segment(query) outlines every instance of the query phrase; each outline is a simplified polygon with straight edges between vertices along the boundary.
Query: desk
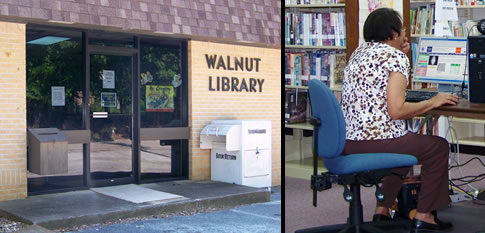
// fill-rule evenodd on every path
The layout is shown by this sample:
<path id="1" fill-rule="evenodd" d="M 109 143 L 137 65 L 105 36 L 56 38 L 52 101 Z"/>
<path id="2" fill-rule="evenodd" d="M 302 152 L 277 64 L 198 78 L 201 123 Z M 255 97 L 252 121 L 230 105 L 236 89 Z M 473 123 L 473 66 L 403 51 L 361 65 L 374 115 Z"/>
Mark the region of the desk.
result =
<path id="1" fill-rule="evenodd" d="M 485 119 L 485 103 L 472 103 L 464 99 L 460 99 L 459 103 L 455 106 L 442 106 L 438 108 L 432 110 L 426 113 L 426 115 L 443 116 L 448 116 L 464 118 L 471 119 L 479 119 L 474 122 L 477 123 L 483 123 Z M 480 146 L 484 146 L 483 138 L 482 137 L 481 142 L 478 140 L 467 140 L 461 139 L 460 145 L 461 144 L 473 145 Z M 473 122 L 472 120 L 467 122 Z"/>
<path id="2" fill-rule="evenodd" d="M 302 123 L 285 124 L 285 128 L 290 128 L 296 131 L 294 135 L 298 145 L 298 151 L 289 150 L 289 148 L 285 149 L 285 156 L 288 151 L 292 151 L 299 155 L 299 160 L 293 160 L 285 161 L 285 176 L 293 177 L 302 179 L 309 180 L 313 172 L 313 160 L 311 157 L 305 158 L 303 151 L 304 147 L 303 136 L 303 130 L 313 130 L 313 126 L 310 123 L 306 122 Z M 323 166 L 323 162 L 321 162 L 321 158 L 319 158 L 319 164 L 318 168 L 319 172 L 324 172 L 328 170 Z"/>
<path id="3" fill-rule="evenodd" d="M 285 123 L 285 128 L 302 129 L 309 130 L 313 130 L 313 126 L 308 122 L 304 122 L 306 123 L 297 123 L 289 124 Z"/>
<path id="4" fill-rule="evenodd" d="M 471 103 L 467 100 L 461 98 L 459 102 L 456 106 L 442 106 L 438 108 L 431 110 L 425 114 L 431 115 L 435 115 L 452 116 L 465 118 L 476 119 L 485 119 L 485 103 Z"/>
<path id="5" fill-rule="evenodd" d="M 433 118 L 430 116 L 448 116 L 455 117 L 452 121 L 457 122 L 474 123 L 485 124 L 485 103 L 471 103 L 462 98 L 456 106 L 442 106 L 438 108 L 432 110 L 426 113 L 428 119 Z M 460 144 L 485 147 L 485 138 L 481 136 L 473 136 L 471 137 L 467 137 L 460 139 Z M 430 120 L 427 123 L 428 127 L 427 127 L 430 131 L 434 125 Z M 427 132 L 428 135 L 432 132 Z"/>
<path id="6" fill-rule="evenodd" d="M 299 129 L 302 130 L 313 130 L 314 127 L 308 122 L 303 122 L 305 123 L 297 123 L 289 124 L 285 123 L 285 128 Z M 304 161 L 303 160 L 302 144 L 303 136 L 303 132 L 300 132 L 299 137 L 299 148 L 300 162 Z"/>

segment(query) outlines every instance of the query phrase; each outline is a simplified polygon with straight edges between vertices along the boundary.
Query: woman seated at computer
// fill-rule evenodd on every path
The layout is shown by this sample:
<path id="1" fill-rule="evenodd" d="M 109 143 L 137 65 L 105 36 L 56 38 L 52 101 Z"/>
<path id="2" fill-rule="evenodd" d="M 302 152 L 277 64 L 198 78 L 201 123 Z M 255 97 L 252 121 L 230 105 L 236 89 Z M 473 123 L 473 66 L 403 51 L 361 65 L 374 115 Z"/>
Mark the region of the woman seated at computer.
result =
<path id="1" fill-rule="evenodd" d="M 362 44 L 353 52 L 345 69 L 342 92 L 342 106 L 346 123 L 347 134 L 344 154 L 389 152 L 415 155 L 421 165 L 421 189 L 419 193 L 417 210 L 413 223 L 413 229 L 421 229 L 446 230 L 452 227 L 451 223 L 440 221 L 436 216 L 436 210 L 447 207 L 450 201 L 448 191 L 448 156 L 449 144 L 445 139 L 435 136 L 415 134 L 407 131 L 404 120 L 425 113 L 430 110 L 445 104 L 454 105 L 458 102 L 458 97 L 451 94 L 440 93 L 431 99 L 415 103 L 405 102 L 405 90 L 407 86 L 410 69 L 409 61 L 406 55 L 410 47 L 405 36 L 405 29 L 402 25 L 402 18 L 394 9 L 382 8 L 372 12 L 365 21 L 363 34 L 366 42 Z M 391 175 L 384 178 L 382 184 L 385 195 L 385 200 L 377 205 L 373 221 L 391 220 L 389 212 L 403 183 L 402 177 L 396 175 Z M 402 176 L 408 173 L 410 167 L 392 170 Z"/>

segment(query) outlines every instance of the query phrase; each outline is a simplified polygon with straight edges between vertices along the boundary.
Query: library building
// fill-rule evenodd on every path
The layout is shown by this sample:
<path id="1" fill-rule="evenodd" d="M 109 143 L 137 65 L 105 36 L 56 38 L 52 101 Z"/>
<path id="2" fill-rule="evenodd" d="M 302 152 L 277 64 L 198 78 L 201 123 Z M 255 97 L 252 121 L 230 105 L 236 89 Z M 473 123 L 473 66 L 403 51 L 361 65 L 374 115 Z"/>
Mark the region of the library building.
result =
<path id="1" fill-rule="evenodd" d="M 31 195 L 79 190 L 105 186 L 159 182 L 174 180 L 211 180 L 216 172 L 220 176 L 219 180 L 239 171 L 240 180 L 226 182 L 258 187 L 277 186 L 281 184 L 281 1 L 266 0 L 262 1 L 208 0 L 193 1 L 165 0 L 83 0 L 79 1 L 57 0 L 16 0 L 0 1 L 0 201 L 22 199 Z M 228 169 L 229 160 L 239 164 Z"/>
<path id="2" fill-rule="evenodd" d="M 284 129 L 284 165 L 285 209 L 285 232 L 402 232 L 479 232 L 484 232 L 485 202 L 485 78 L 485 0 L 285 0 L 284 15 L 284 94 L 285 98 Z"/>

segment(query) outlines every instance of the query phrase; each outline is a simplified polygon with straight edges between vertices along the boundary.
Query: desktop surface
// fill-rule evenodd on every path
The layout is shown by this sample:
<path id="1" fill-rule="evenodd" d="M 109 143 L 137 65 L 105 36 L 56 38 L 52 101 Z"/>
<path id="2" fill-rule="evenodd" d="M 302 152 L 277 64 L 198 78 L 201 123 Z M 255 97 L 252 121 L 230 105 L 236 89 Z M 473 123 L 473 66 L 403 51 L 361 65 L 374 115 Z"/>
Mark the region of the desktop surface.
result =
<path id="1" fill-rule="evenodd" d="M 435 115 L 452 116 L 467 118 L 478 119 L 485 119 L 485 103 L 476 103 L 470 102 L 466 99 L 461 98 L 456 106 L 446 105 L 430 110 L 427 114 Z"/>

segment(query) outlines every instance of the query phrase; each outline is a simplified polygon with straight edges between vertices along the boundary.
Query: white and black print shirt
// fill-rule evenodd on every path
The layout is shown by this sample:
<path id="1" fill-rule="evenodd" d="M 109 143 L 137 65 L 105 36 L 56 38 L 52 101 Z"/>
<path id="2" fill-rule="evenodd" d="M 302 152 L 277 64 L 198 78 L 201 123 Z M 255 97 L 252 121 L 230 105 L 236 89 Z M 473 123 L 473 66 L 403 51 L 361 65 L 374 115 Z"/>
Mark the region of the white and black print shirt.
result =
<path id="1" fill-rule="evenodd" d="M 403 120 L 392 120 L 388 113 L 387 104 L 387 86 L 390 72 L 399 72 L 403 74 L 406 79 L 406 84 L 410 68 L 409 61 L 406 55 L 401 51 L 387 44 L 378 42 L 365 42 L 353 52 L 345 69 L 342 91 L 342 107 L 346 123 L 346 138 L 349 140 L 372 140 L 396 138 L 406 134 L 405 123 Z"/>

